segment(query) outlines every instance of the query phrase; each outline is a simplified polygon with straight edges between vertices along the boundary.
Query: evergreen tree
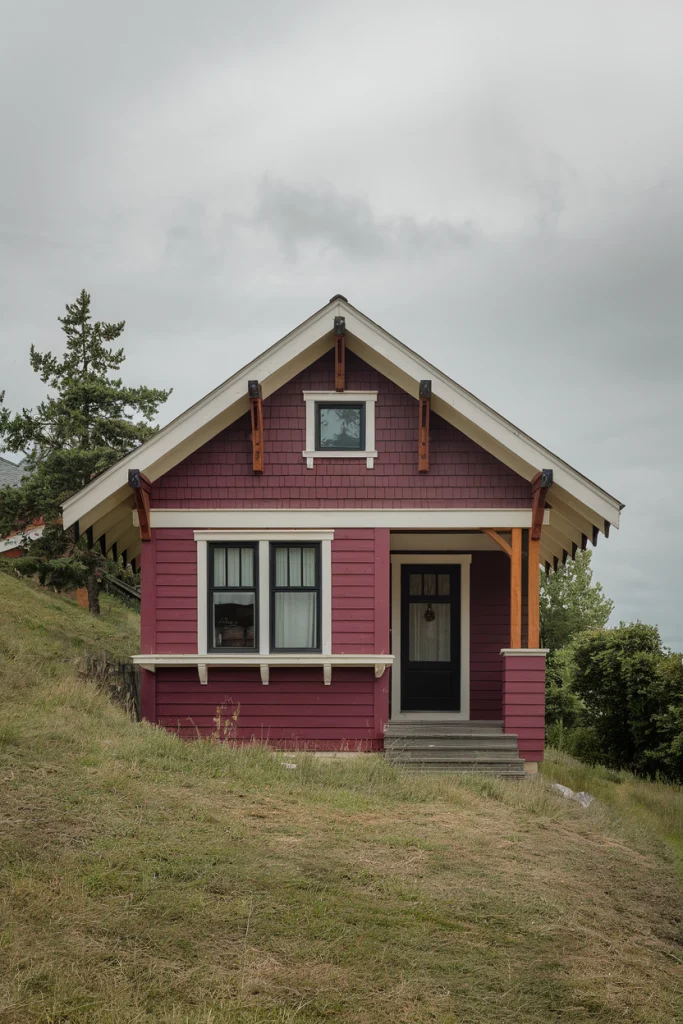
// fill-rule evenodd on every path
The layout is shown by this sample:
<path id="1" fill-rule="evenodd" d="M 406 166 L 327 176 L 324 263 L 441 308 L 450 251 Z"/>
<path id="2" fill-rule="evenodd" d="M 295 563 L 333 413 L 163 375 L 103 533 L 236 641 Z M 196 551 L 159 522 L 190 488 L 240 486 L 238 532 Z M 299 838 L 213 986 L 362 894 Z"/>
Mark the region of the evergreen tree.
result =
<path id="1" fill-rule="evenodd" d="M 60 587 L 88 584 L 92 611 L 96 611 L 96 588 L 93 583 L 99 556 L 86 550 L 83 542 L 76 546 L 72 532 L 63 533 L 61 523 L 61 503 L 156 432 L 151 420 L 171 392 L 144 386 L 128 387 L 115 375 L 125 360 L 124 349 L 111 347 L 124 331 L 125 322 L 107 323 L 92 320 L 90 295 L 83 290 L 74 303 L 66 305 L 66 315 L 59 318 L 66 340 L 66 351 L 61 359 L 50 353 L 39 353 L 32 344 L 29 363 L 50 392 L 35 409 L 13 414 L 3 406 L 4 392 L 0 396 L 0 451 L 25 454 L 26 475 L 20 486 L 0 489 L 0 536 L 24 529 L 41 519 L 46 523 L 43 538 L 30 544 L 28 557 L 14 562 L 19 571 L 38 573 L 41 582 Z"/>
<path id="2" fill-rule="evenodd" d="M 580 632 L 587 629 L 600 629 L 605 627 L 614 606 L 613 601 L 606 597 L 600 583 L 594 583 L 590 551 L 578 551 L 574 560 L 569 561 L 548 576 L 541 575 L 540 612 L 540 629 L 542 646 L 549 648 L 552 652 L 564 647 Z"/>

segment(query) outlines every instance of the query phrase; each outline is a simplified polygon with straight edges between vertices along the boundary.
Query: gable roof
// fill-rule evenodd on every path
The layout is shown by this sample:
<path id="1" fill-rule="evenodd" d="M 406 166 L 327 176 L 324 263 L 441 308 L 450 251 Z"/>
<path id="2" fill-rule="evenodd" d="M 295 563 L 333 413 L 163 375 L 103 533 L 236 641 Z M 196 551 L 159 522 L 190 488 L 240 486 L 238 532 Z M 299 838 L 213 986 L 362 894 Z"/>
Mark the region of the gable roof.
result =
<path id="1" fill-rule="evenodd" d="M 420 379 L 432 380 L 432 409 L 440 416 L 529 481 L 542 469 L 553 469 L 554 483 L 548 499 L 552 509 L 549 526 L 545 528 L 542 555 L 555 558 L 597 536 L 596 530 L 608 534 L 610 523 L 618 528 L 621 502 L 540 444 L 383 329 L 339 295 L 158 432 L 154 437 L 119 461 L 64 503 L 64 527 L 79 523 L 81 532 L 91 526 L 96 537 L 128 515 L 133 502 L 128 484 L 128 469 L 138 468 L 154 481 L 249 410 L 247 380 L 259 379 L 264 399 L 333 346 L 333 318 L 340 315 L 346 317 L 346 347 L 417 399 Z"/>

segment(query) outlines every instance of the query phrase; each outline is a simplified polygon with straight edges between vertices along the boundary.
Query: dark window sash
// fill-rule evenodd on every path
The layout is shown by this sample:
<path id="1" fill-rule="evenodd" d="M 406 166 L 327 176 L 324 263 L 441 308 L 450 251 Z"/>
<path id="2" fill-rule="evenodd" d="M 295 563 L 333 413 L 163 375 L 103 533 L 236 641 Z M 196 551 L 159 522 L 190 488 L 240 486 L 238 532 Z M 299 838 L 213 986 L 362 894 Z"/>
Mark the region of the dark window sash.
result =
<path id="1" fill-rule="evenodd" d="M 321 638 L 322 622 L 322 595 L 321 544 L 317 542 L 291 541 L 293 542 L 270 542 L 270 650 L 274 653 L 295 653 L 299 652 L 320 653 L 322 648 Z M 315 645 L 311 647 L 277 647 L 276 642 L 276 603 L 275 596 L 279 593 L 289 594 L 304 593 L 312 593 L 316 595 L 316 630 Z M 311 548 L 315 550 L 315 584 L 305 586 L 277 585 L 276 566 L 276 553 L 278 549 Z M 288 555 L 288 581 L 290 578 L 290 564 Z M 301 577 L 303 581 L 303 555 L 302 557 Z"/>
<path id="2" fill-rule="evenodd" d="M 208 568 L 207 637 L 207 651 L 211 653 L 221 653 L 230 650 L 257 654 L 259 650 L 259 548 L 257 542 L 236 542 L 211 543 L 207 545 Z M 248 646 L 222 647 L 214 647 L 215 612 L 213 596 L 217 593 L 253 593 L 254 597 L 253 613 L 254 633 L 253 644 Z M 215 578 L 214 551 L 229 549 L 250 549 L 253 553 L 253 583 L 249 585 L 242 585 L 242 560 L 240 556 L 240 586 L 228 585 L 226 553 L 226 581 L 224 585 L 216 585 Z"/>

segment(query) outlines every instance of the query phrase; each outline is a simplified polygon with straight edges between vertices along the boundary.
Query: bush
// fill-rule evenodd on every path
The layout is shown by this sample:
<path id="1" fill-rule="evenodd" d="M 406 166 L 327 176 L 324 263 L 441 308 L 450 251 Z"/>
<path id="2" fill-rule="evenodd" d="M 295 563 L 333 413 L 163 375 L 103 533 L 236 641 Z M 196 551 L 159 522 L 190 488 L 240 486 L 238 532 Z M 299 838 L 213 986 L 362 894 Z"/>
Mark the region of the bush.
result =
<path id="1" fill-rule="evenodd" d="M 569 649 L 572 663 L 570 690 L 581 702 L 582 710 L 574 716 L 578 726 L 569 737 L 563 736 L 564 748 L 581 759 L 652 776 L 660 774 L 677 781 L 683 781 L 683 668 L 680 656 L 663 651 L 657 628 L 640 623 L 622 624 L 614 629 L 589 631 L 576 637 Z"/>

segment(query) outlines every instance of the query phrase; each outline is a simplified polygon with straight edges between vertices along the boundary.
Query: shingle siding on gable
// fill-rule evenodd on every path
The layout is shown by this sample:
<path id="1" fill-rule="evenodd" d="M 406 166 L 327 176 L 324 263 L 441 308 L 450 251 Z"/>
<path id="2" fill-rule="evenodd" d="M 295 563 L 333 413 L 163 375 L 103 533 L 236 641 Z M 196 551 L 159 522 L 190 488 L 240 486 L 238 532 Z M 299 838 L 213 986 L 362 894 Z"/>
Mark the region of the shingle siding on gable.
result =
<path id="1" fill-rule="evenodd" d="M 379 456 L 372 470 L 367 469 L 363 459 L 318 459 L 310 470 L 301 455 L 305 447 L 305 408 L 303 390 L 334 390 L 334 357 L 330 351 L 264 401 L 265 471 L 261 474 L 253 474 L 249 417 L 245 415 L 153 484 L 152 501 L 153 507 L 180 508 L 357 507 L 378 508 L 415 507 L 530 507 L 530 484 L 439 417 L 432 414 L 430 436 L 431 471 L 427 474 L 417 473 L 417 401 L 349 351 L 347 355 L 346 382 L 347 390 L 377 390 L 376 443 Z"/>

